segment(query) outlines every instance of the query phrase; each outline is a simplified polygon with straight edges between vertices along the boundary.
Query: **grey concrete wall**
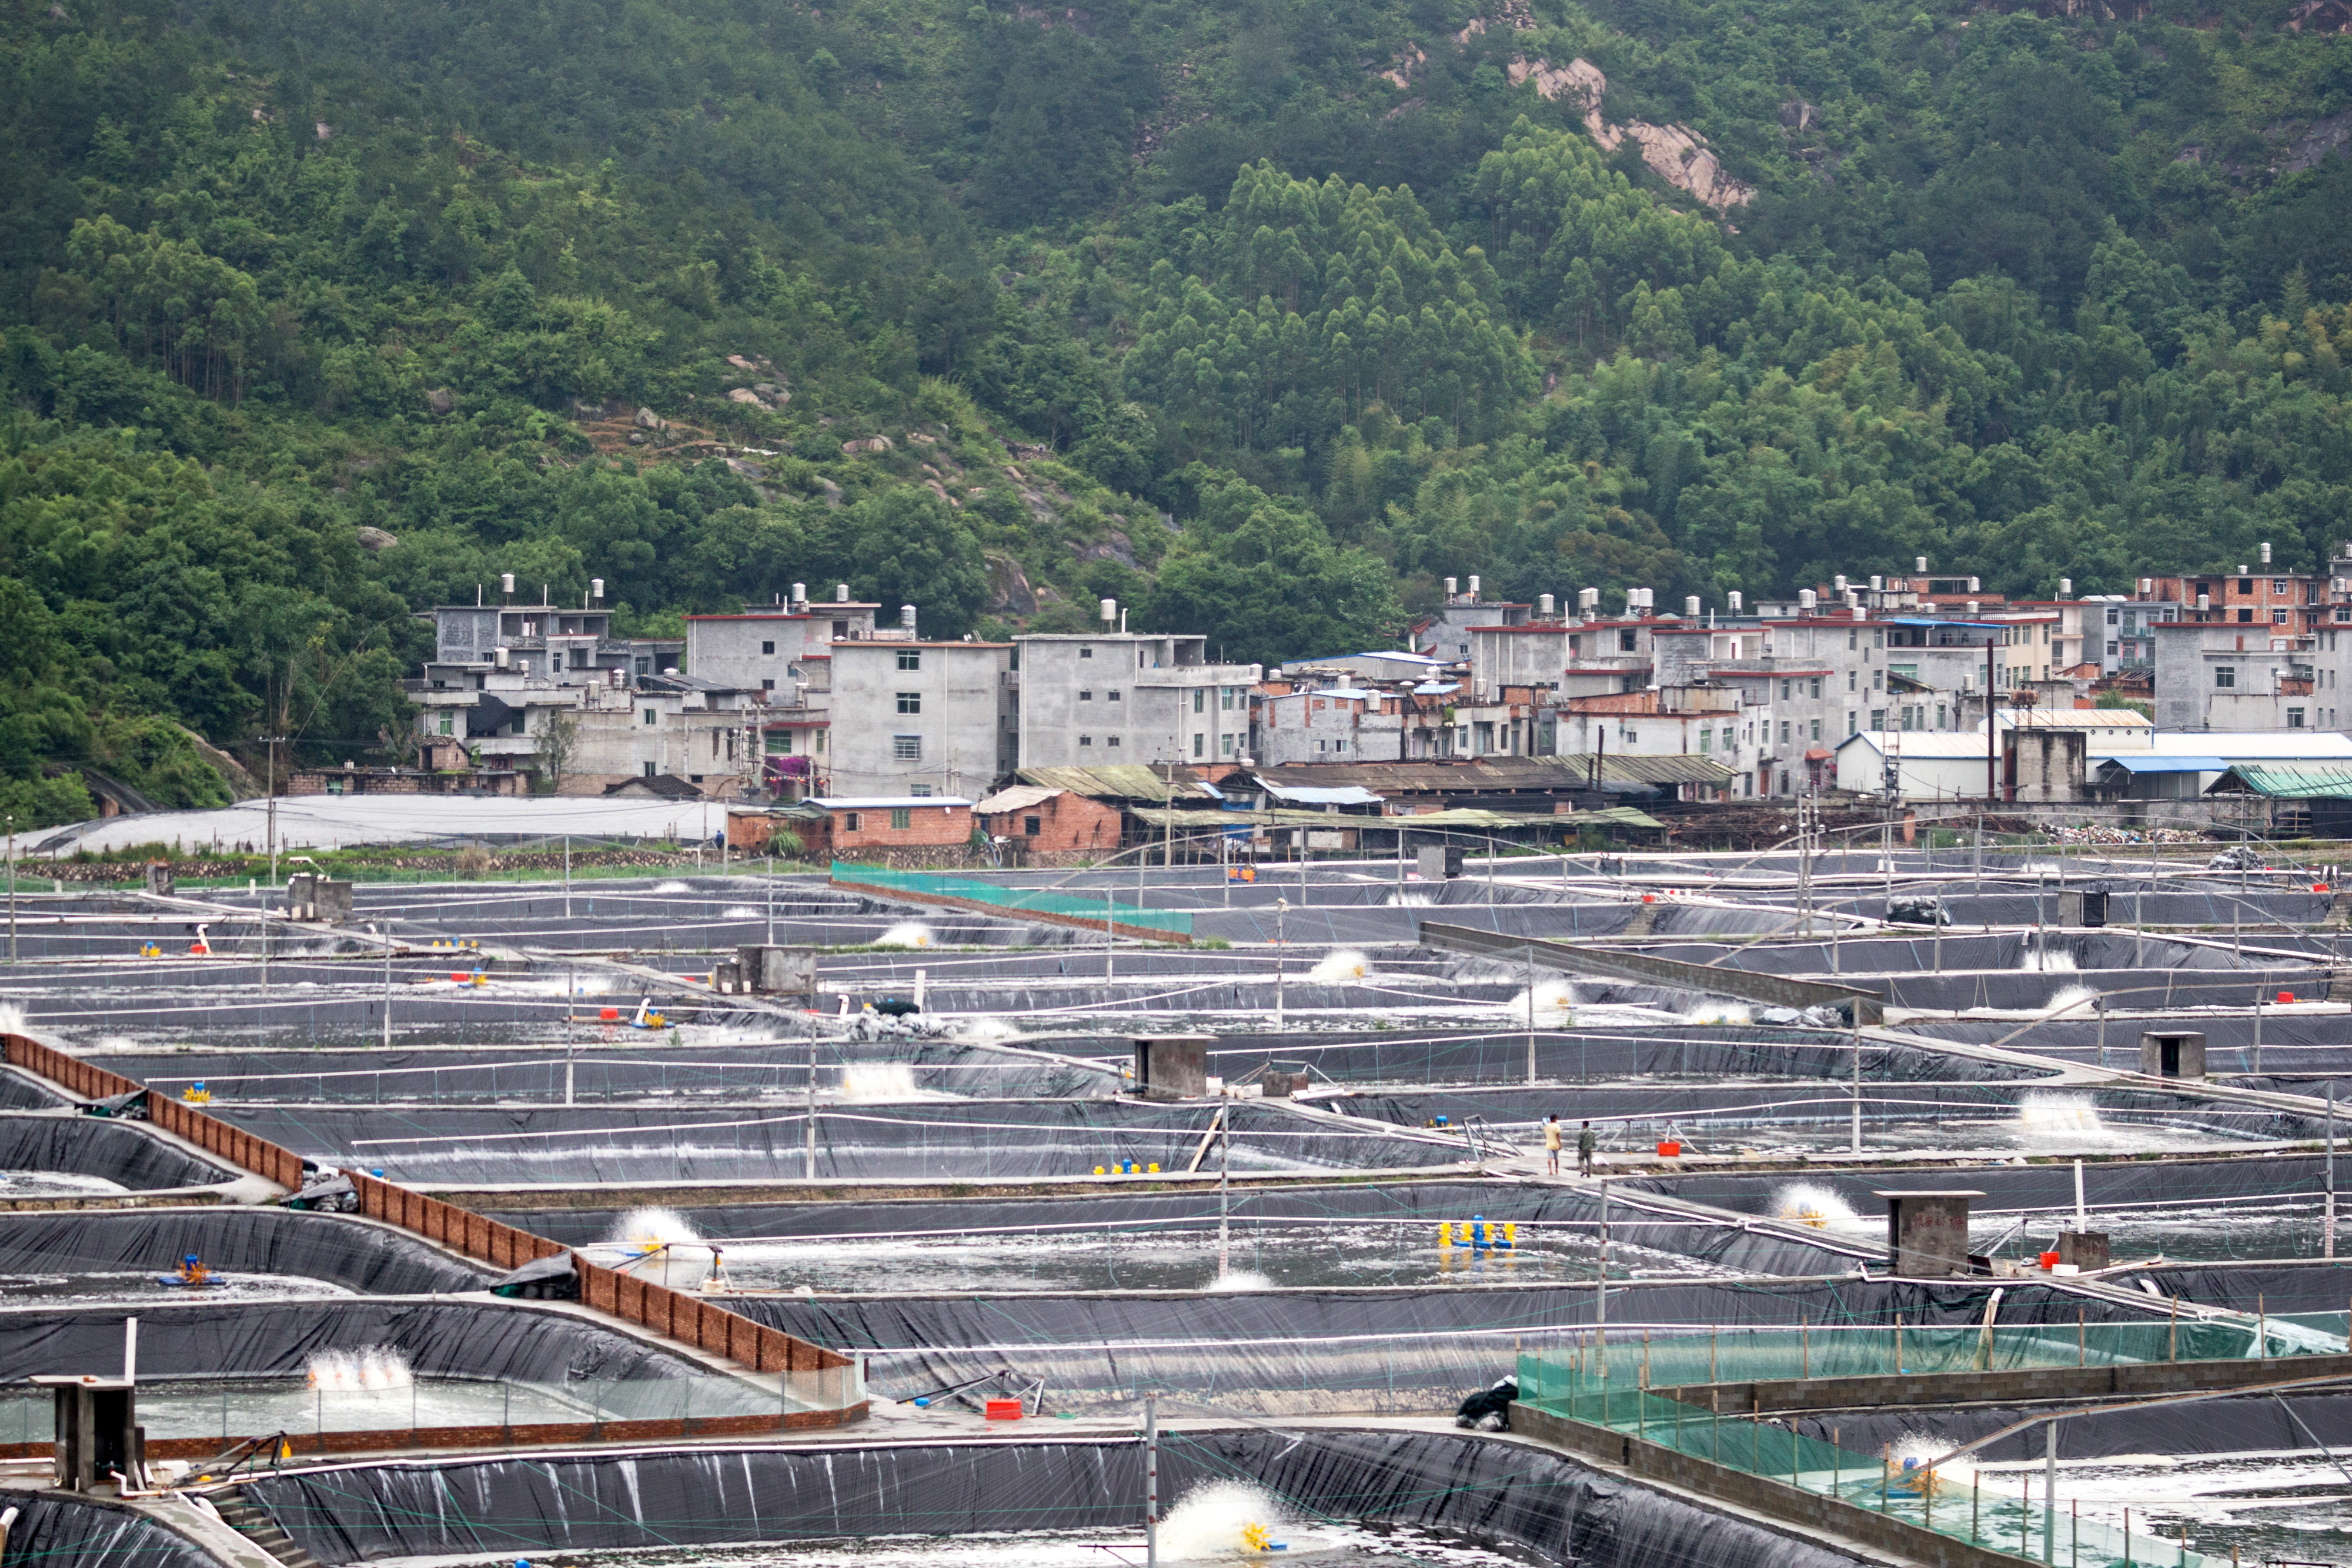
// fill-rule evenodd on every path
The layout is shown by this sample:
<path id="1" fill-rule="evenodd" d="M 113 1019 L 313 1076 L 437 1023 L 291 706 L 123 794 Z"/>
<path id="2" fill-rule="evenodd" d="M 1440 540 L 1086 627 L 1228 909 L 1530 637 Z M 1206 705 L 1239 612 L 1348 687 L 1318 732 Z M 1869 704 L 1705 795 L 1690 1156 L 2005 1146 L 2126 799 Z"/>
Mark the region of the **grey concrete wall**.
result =
<path id="1" fill-rule="evenodd" d="M 1012 768 L 1010 644 L 851 641 L 833 644 L 830 746 L 825 769 L 836 797 L 904 796 L 925 785 L 935 794 L 975 796 Z M 898 736 L 917 737 L 921 756 L 911 760 L 896 756 Z M 898 712 L 901 692 L 917 698 L 918 713 Z M 917 669 L 899 668 L 901 653 L 916 656 Z"/>

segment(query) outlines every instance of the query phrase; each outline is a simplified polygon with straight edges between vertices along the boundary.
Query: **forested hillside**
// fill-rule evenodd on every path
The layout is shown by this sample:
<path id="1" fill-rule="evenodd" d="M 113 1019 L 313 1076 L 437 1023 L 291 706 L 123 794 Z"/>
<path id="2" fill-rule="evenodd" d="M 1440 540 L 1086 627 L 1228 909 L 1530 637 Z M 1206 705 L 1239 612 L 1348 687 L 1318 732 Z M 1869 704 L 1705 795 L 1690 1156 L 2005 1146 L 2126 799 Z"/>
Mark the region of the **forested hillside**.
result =
<path id="1" fill-rule="evenodd" d="M 2185 0 L 2046 16 L 1956 0 L 1097 0 L 1081 6 L 929 0 L 8 0 L 0 166 L 0 806 L 25 824 L 86 815 L 85 767 L 173 804 L 228 798 L 195 737 L 251 761 L 272 732 L 309 758 L 389 757 L 407 727 L 395 682 L 427 648 L 413 612 L 509 572 L 568 599 L 602 576 L 635 631 L 804 582 L 921 605 L 930 632 L 1071 628 L 1116 596 L 1143 627 L 1205 632 L 1230 657 L 1271 659 L 1384 642 L 1450 573 L 1515 596 L 1649 585 L 1664 603 L 1932 561 L 2012 592 L 2120 590 L 2137 570 L 2234 564 L 2265 539 L 2301 568 L 2351 534 L 2352 8 L 2342 0 Z"/>

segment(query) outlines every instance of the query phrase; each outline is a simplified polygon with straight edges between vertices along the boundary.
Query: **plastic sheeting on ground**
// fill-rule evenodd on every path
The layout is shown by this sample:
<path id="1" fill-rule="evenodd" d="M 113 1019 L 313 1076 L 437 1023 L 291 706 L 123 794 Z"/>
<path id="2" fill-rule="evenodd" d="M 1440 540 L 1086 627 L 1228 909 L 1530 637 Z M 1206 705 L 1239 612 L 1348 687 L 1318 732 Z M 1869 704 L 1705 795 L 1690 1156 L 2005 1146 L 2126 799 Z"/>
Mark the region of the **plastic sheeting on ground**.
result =
<path id="1" fill-rule="evenodd" d="M 215 1105 L 213 1113 L 285 1146 L 420 1186 L 799 1177 L 804 1171 L 808 1119 L 803 1110 L 755 1103 L 732 1110 L 644 1104 L 502 1109 L 444 1107 L 407 1109 Z M 815 1170 L 820 1177 L 921 1177 L 955 1180 L 1082 1175 L 1123 1161 L 1184 1170 L 1201 1148 L 1217 1108 L 1203 1103 L 1162 1105 L 1131 1102 L 940 1101 L 821 1108 L 817 1115 Z M 1351 1129 L 1271 1104 L 1243 1103 L 1230 1110 L 1234 1167 L 1260 1172 L 1447 1166 L 1465 1155 L 1445 1143 Z"/>
<path id="2" fill-rule="evenodd" d="M 2064 1460 L 2156 1456 L 2307 1453 L 2316 1443 L 2337 1448 L 2352 1445 L 2352 1394 L 2295 1393 L 2280 1396 L 2252 1396 L 2141 1409 L 2123 1407 L 2074 1416 L 2060 1425 L 2059 1455 Z M 2018 1406 L 1987 1406 L 1948 1410 L 1912 1406 L 1896 1409 L 1842 1412 L 1832 1416 L 1799 1416 L 1799 1430 L 1826 1442 L 1834 1427 L 1848 1452 L 1868 1453 L 1886 1445 L 1923 1437 L 1954 1448 L 2047 1411 Z M 1990 1445 L 1975 1457 L 1988 1464 L 2043 1459 L 2047 1427 L 2039 1424 Z"/>
<path id="3" fill-rule="evenodd" d="M 1512 1286 L 1436 1291 L 1402 1288 L 1244 1291 L 857 1297 L 733 1296 L 733 1311 L 839 1351 L 869 1356 L 869 1385 L 879 1396 L 905 1399 L 1001 1372 L 1006 1386 L 1043 1383 L 1046 1410 L 1098 1410 L 1153 1390 L 1249 1415 L 1427 1414 L 1451 1409 L 1465 1390 L 1485 1385 L 1508 1368 L 1514 1349 L 1561 1350 L 1597 1322 L 1592 1286 Z M 1607 1317 L 1612 1335 L 1652 1328 L 1891 1324 L 1898 1312 L 1914 1327 L 1980 1322 L 1992 1291 L 2002 1289 L 2002 1322 L 2153 1320 L 2161 1312 L 2015 1281 L 1943 1283 L 1858 1279 L 1801 1283 L 1687 1281 L 1611 1284 Z"/>
<path id="4" fill-rule="evenodd" d="M 40 1564 L 42 1568 L 220 1568 L 219 1561 L 194 1542 L 131 1510 L 54 1492 L 0 1489 L 0 1506 L 18 1510 L 18 1517 L 8 1531 L 7 1554 L 10 1562 Z"/>
<path id="5" fill-rule="evenodd" d="M 172 1145 L 139 1124 L 82 1115 L 52 1113 L 0 1113 L 0 1169 L 54 1172 L 102 1178 L 138 1191 L 211 1186 L 234 1180 L 239 1173 Z"/>
<path id="6" fill-rule="evenodd" d="M 364 1294 L 404 1295 L 482 1290 L 490 1275 L 475 1270 L 437 1248 L 383 1227 L 361 1224 L 331 1215 L 267 1207 L 170 1208 L 14 1214 L 0 1230 L 0 1274 L 170 1270 L 193 1253 L 217 1275 L 257 1274 L 317 1280 Z"/>
<path id="7" fill-rule="evenodd" d="M 154 1302 L 128 1307 L 0 1310 L 0 1380 L 47 1374 L 120 1374 L 126 1316 L 140 1317 L 139 1356 L 142 1378 L 299 1375 L 318 1353 L 389 1347 L 401 1351 L 415 1373 L 541 1383 L 680 1378 L 701 1375 L 699 1365 L 581 1317 L 515 1304 L 335 1298 L 294 1301 L 181 1302 L 159 1286 Z"/>
<path id="8" fill-rule="evenodd" d="M 1948 1166 L 1883 1167 L 1857 1173 L 1818 1170 L 1773 1173 L 1703 1172 L 1685 1176 L 1629 1177 L 1621 1184 L 1627 1190 L 1662 1193 L 1740 1213 L 1771 1216 L 1793 1211 L 1801 1202 L 1827 1194 L 1845 1202 L 1864 1219 L 1878 1221 L 1885 1203 L 1872 1196 L 1875 1191 L 1963 1184 L 1986 1195 L 1971 1206 L 1978 1217 L 2020 1211 L 2071 1211 L 2075 1198 L 2072 1163 L 2036 1165 L 1976 1165 L 1958 1173 Z M 2325 1161 L 2314 1155 L 2252 1153 L 2225 1158 L 2095 1159 L 2083 1162 L 2085 1204 L 2094 1216 L 2130 1208 L 2186 1208 L 2250 1198 L 2313 1198 L 2324 1191 Z"/>
<path id="9" fill-rule="evenodd" d="M 248 1484 L 247 1492 L 307 1550 L 331 1563 L 397 1557 L 710 1546 L 753 1542 L 1087 1530 L 1141 1542 L 1142 1449 L 1135 1440 L 1000 1441 L 534 1458 L 435 1465 L 387 1464 L 271 1476 Z M 1157 1458 L 1161 1498 L 1174 1503 L 1205 1482 L 1244 1480 L 1270 1491 L 1300 1518 L 1402 1523 L 1522 1550 L 1546 1562 L 1604 1568 L 1836 1568 L 1855 1559 L 1780 1531 L 1598 1472 L 1555 1452 L 1475 1436 L 1429 1432 L 1164 1431 Z"/>
<path id="10" fill-rule="evenodd" d="M 1212 1228 L 1219 1222 L 1219 1195 L 1213 1189 L 1034 1199 L 919 1199 L 694 1207 L 681 1213 L 702 1239 L 725 1242 L 744 1238 L 887 1237 L 912 1233 L 1030 1236 L 1049 1248 L 1058 1236 L 1160 1233 Z M 1597 1193 L 1561 1186 L 1462 1180 L 1237 1188 L 1230 1194 L 1230 1219 L 1238 1228 L 1328 1222 L 1352 1226 L 1399 1225 L 1418 1239 L 1437 1221 L 1461 1222 L 1475 1214 L 1494 1222 L 1577 1227 L 1589 1237 L 1600 1215 Z M 1843 1274 L 1860 1256 L 1880 1257 L 1884 1248 L 1825 1236 L 1818 1242 L 1731 1224 L 1716 1224 L 1622 1200 L 1611 1204 L 1612 1236 L 1626 1245 L 1681 1255 L 1741 1272 L 1768 1277 Z M 490 1210 L 491 1217 L 576 1247 L 608 1239 L 622 1217 L 619 1210 Z"/>
<path id="11" fill-rule="evenodd" d="M 205 1082 L 220 1102 L 382 1104 L 389 1102 L 561 1103 L 671 1099 L 736 1103 L 804 1094 L 809 1052 L 807 1040 L 784 1037 L 672 1046 L 664 1035 L 621 1031 L 628 1040 L 518 1046 L 317 1050 L 121 1051 L 86 1053 L 98 1064 L 172 1093 L 194 1082 Z M 817 1084 L 825 1100 L 860 1092 L 861 1068 L 904 1063 L 912 1092 L 973 1097 L 1101 1097 L 1118 1091 L 1116 1071 L 1038 1052 L 919 1037 L 844 1039 L 827 1035 L 817 1041 Z M 746 1034 L 776 1027 L 772 1016 L 745 1016 Z"/>

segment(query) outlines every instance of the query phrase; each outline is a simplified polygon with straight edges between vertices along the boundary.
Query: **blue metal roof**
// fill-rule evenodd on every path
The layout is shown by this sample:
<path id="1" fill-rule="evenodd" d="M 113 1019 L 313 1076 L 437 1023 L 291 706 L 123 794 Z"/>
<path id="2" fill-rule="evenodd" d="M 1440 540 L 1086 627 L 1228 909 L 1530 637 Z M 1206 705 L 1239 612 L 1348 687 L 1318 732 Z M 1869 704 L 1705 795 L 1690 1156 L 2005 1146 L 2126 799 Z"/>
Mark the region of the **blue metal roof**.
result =
<path id="1" fill-rule="evenodd" d="M 1946 618 L 1921 617 L 1917 618 L 1891 617 L 1881 620 L 1880 624 L 1953 628 L 1961 627 L 1988 630 L 2005 630 L 2012 623 L 1957 621 Z"/>
<path id="2" fill-rule="evenodd" d="M 2134 774 L 2194 773 L 2210 771 L 2218 773 L 2227 771 L 2231 765 L 2220 758 L 2161 756 L 2120 756 L 2111 755 L 2099 759 L 2103 764 L 2116 766 Z"/>

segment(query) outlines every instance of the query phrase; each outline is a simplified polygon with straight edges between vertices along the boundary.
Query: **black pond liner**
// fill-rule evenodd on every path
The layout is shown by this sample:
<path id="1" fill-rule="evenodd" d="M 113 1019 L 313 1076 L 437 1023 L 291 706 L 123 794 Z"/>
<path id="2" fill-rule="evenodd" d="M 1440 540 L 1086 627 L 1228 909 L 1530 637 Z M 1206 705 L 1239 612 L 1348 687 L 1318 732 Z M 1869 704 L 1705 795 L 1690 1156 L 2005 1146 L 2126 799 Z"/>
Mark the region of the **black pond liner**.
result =
<path id="1" fill-rule="evenodd" d="M 51 1374 L 120 1373 L 126 1316 L 139 1317 L 139 1357 L 142 1378 L 299 1375 L 314 1354 L 391 1346 L 404 1354 L 415 1374 L 541 1383 L 685 1378 L 708 1375 L 699 1364 L 583 1318 L 518 1304 L 477 1301 L 331 1298 L 288 1301 L 173 1301 L 159 1288 L 155 1302 L 89 1308 L 0 1309 L 0 1382 Z"/>
<path id="2" fill-rule="evenodd" d="M 332 1215 L 266 1207 L 117 1209 L 13 1214 L 0 1229 L 0 1275 L 134 1271 L 161 1274 L 173 1270 L 187 1254 L 197 1254 L 215 1273 L 314 1279 L 366 1295 L 411 1295 L 483 1290 L 493 1274 L 476 1270 L 435 1247 L 384 1227 L 362 1224 Z"/>
<path id="3" fill-rule="evenodd" d="M 1597 1319 L 1591 1285 L 1504 1285 L 1439 1291 L 1415 1288 L 1298 1289 L 1250 1291 L 1027 1292 L 946 1296 L 734 1296 L 731 1310 L 813 1342 L 868 1359 L 868 1382 L 878 1396 L 907 1399 L 997 1373 L 1005 1387 L 1042 1383 L 1046 1410 L 1100 1411 L 1150 1391 L 1265 1416 L 1438 1413 L 1511 1368 L 1517 1349 L 1559 1351 Z M 2000 1289 L 2003 1323 L 2058 1323 L 2161 1321 L 2163 1302 L 2117 1302 L 2018 1281 L 1957 1283 L 1854 1279 L 1801 1281 L 1662 1281 L 1612 1283 L 1606 1317 L 1613 1337 L 1641 1331 L 1840 1324 L 1937 1326 L 1980 1323 L 1992 1291 Z"/>
<path id="4" fill-rule="evenodd" d="M 134 1192 L 205 1186 L 235 1181 L 241 1173 L 177 1147 L 137 1123 L 67 1113 L 0 1113 L 0 1169 L 57 1173 L 107 1179 Z"/>
<path id="5" fill-rule="evenodd" d="M 219 1560 L 194 1542 L 128 1508 L 85 1500 L 68 1494 L 0 1489 L 0 1507 L 15 1507 L 19 1516 L 8 1531 L 7 1554 L 11 1563 L 39 1563 L 42 1568 L 222 1568 Z"/>
<path id="6" fill-rule="evenodd" d="M 1219 1196 L 1209 1190 L 1034 1199 L 917 1199 L 684 1208 L 680 1213 L 703 1239 L 873 1237 L 908 1234 L 1030 1237 L 1047 1248 L 1062 1238 L 1200 1233 L 1218 1224 Z M 1461 1222 L 1474 1216 L 1529 1226 L 1571 1226 L 1589 1238 L 1600 1217 L 1598 1194 L 1566 1187 L 1463 1180 L 1235 1189 L 1230 1195 L 1230 1219 L 1244 1237 L 1257 1227 L 1332 1222 L 1353 1227 L 1395 1225 L 1421 1245 L 1437 1221 Z M 1627 1245 L 1683 1256 L 1728 1270 L 1767 1277 L 1844 1274 L 1864 1256 L 1874 1261 L 1884 1251 L 1870 1242 L 1823 1237 L 1819 1242 L 1616 1201 L 1611 1205 L 1612 1237 Z M 574 1247 L 603 1240 L 614 1234 L 624 1210 L 486 1210 L 492 1217 Z"/>
<path id="7" fill-rule="evenodd" d="M 415 1186 L 799 1178 L 804 1168 L 805 1112 L 787 1105 L 752 1103 L 735 1108 L 645 1104 L 529 1108 L 215 1106 L 215 1113 L 286 1147 L 363 1169 L 383 1168 L 390 1179 Z M 1206 1103 L 938 1101 L 821 1107 L 818 1119 L 816 1173 L 820 1178 L 917 1178 L 961 1181 L 1085 1175 L 1123 1160 L 1182 1171 L 1199 1151 L 1217 1108 Z M 1353 1129 L 1272 1106 L 1243 1103 L 1230 1111 L 1234 1167 L 1260 1172 L 1326 1173 L 1336 1170 L 1450 1166 L 1466 1154 L 1447 1143 Z"/>
<path id="8" fill-rule="evenodd" d="M 2338 1449 L 2352 1443 L 2352 1393 L 2304 1392 L 2204 1400 L 2192 1404 L 2138 1409 L 2121 1407 L 2067 1419 L 2060 1427 L 2059 1449 L 2061 1459 L 2128 1458 L 2135 1456 L 2310 1453 L 2317 1444 Z M 1908 1438 L 1927 1437 L 1954 1448 L 2056 1408 L 2068 1407 L 2061 1402 L 2034 1408 L 2003 1406 L 1975 1406 L 1963 1409 L 1920 1407 L 1843 1412 L 1834 1416 L 1801 1416 L 1796 1424 L 1803 1434 L 1827 1442 L 1834 1427 L 1847 1452 L 1862 1453 Z M 1976 1458 L 1992 1463 L 2042 1460 L 2045 1453 L 2046 1426 L 2035 1425 L 1988 1446 Z"/>
<path id="9" fill-rule="evenodd" d="M 1137 1441 L 1065 1441 L 891 1444 L 375 1465 L 281 1474 L 249 1482 L 246 1491 L 303 1547 L 330 1564 L 394 1557 L 565 1552 L 619 1548 L 688 1548 L 860 1537 L 1087 1531 L 1141 1544 L 1142 1454 Z M 1241 1480 L 1267 1490 L 1304 1518 L 1404 1524 L 1525 1551 L 1548 1563 L 1601 1568 L 1832 1568 L 1859 1560 L 1824 1546 L 1594 1470 L 1564 1456 L 1503 1439 L 1445 1433 L 1223 1430 L 1165 1432 L 1157 1458 L 1161 1498 L 1177 1501 L 1203 1483 Z"/>
<path id="10" fill-rule="evenodd" d="M 1627 1177 L 1619 1185 L 1627 1191 L 1658 1193 L 1739 1213 L 1768 1216 L 1775 1212 L 1782 1191 L 1797 1184 L 1838 1194 L 1860 1214 L 1874 1219 L 1885 1211 L 1874 1191 L 1959 1186 L 1984 1193 L 1971 1206 L 1978 1218 L 2019 1211 L 2071 1213 L 2075 1200 L 2072 1161 L 2057 1160 L 2039 1164 L 1906 1167 L 1886 1166 L 1858 1173 L 1822 1169 L 1773 1173 L 1696 1172 L 1686 1176 Z M 2321 1156 L 2263 1153 L 2235 1155 L 2084 1161 L 2084 1200 L 2093 1216 L 2123 1207 L 2181 1208 L 2251 1198 L 2315 1200 L 2325 1191 L 2325 1164 Z M 2352 1164 L 2346 1165 L 2342 1178 L 2352 1184 Z"/>
<path id="11" fill-rule="evenodd" d="M 172 1093 L 194 1082 L 206 1082 L 223 1102 L 322 1104 L 564 1103 L 568 1085 L 574 1103 L 671 1098 L 709 1101 L 799 1100 L 806 1086 L 807 1040 L 788 1036 L 729 1043 L 670 1046 L 666 1034 L 618 1030 L 618 1039 L 536 1045 L 422 1049 L 116 1051 L 86 1053 L 86 1060 Z M 907 1063 L 919 1091 L 980 1098 L 1103 1097 L 1118 1089 L 1115 1072 L 1039 1052 L 919 1037 L 861 1040 L 825 1038 L 817 1042 L 819 1092 L 835 1092 L 846 1064 Z M 747 1023 L 775 1027 L 780 1019 L 746 1018 Z"/>

